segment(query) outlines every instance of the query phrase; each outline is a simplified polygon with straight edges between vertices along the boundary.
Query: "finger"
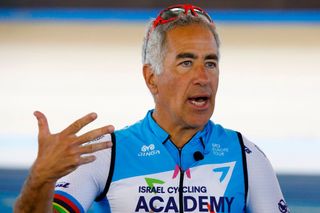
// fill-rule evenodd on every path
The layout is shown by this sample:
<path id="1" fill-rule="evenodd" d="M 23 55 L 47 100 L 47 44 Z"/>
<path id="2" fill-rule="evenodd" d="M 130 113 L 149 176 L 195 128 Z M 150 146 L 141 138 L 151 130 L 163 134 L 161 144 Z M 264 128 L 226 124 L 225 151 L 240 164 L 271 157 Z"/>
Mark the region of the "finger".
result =
<path id="1" fill-rule="evenodd" d="M 77 142 L 75 142 L 79 145 L 88 142 L 97 138 L 103 135 L 112 133 L 113 131 L 114 133 L 114 127 L 111 125 L 109 125 L 107 126 L 90 131 L 78 137 Z"/>
<path id="2" fill-rule="evenodd" d="M 85 126 L 93 121 L 97 118 L 97 114 L 95 113 L 91 113 L 79 119 L 74 122 L 69 126 L 61 132 L 62 134 L 67 135 L 74 134 L 76 133 Z"/>
<path id="3" fill-rule="evenodd" d="M 38 122 L 39 136 L 44 136 L 50 134 L 50 132 L 47 119 L 45 115 L 42 113 L 38 111 L 36 111 L 35 110 L 34 115 L 36 118 Z"/>
<path id="4" fill-rule="evenodd" d="M 105 141 L 107 142 L 102 142 L 95 144 L 91 144 L 80 147 L 80 151 L 78 151 L 82 154 L 85 154 L 94 153 L 94 152 L 109 148 L 111 148 L 113 144 L 112 143 L 111 141 Z"/>
<path id="5" fill-rule="evenodd" d="M 92 162 L 96 160 L 96 157 L 93 155 L 88 155 L 90 156 L 81 157 L 80 160 L 79 165 L 87 164 Z"/>

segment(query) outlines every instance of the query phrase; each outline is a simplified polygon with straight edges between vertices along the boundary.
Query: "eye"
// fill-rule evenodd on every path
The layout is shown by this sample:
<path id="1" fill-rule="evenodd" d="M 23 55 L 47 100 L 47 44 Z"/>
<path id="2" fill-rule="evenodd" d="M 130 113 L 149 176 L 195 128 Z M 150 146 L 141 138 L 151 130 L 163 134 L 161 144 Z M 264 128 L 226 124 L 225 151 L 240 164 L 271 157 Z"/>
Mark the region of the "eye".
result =
<path id="1" fill-rule="evenodd" d="M 180 65 L 184 67 L 190 67 L 192 65 L 192 61 L 190 60 L 186 60 L 188 61 L 184 61 L 179 64 Z"/>
<path id="2" fill-rule="evenodd" d="M 213 61 L 209 61 L 205 62 L 205 64 L 206 68 L 211 69 L 213 69 L 217 67 L 217 63 Z"/>

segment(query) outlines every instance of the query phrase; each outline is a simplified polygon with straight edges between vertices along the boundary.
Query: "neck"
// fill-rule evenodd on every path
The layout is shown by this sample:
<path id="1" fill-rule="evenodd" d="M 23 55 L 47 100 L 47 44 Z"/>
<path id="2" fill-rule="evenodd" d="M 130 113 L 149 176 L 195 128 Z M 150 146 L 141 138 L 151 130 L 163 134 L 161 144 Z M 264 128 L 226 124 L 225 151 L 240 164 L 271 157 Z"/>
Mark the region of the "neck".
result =
<path id="1" fill-rule="evenodd" d="M 176 131 L 171 131 L 173 132 L 168 134 L 170 134 L 170 138 L 173 143 L 179 148 L 181 148 L 196 134 L 197 130 L 178 130 Z"/>
<path id="2" fill-rule="evenodd" d="M 161 117 L 155 110 L 152 116 L 153 118 L 161 128 L 165 130 L 170 136 L 171 141 L 179 148 L 182 148 L 197 132 L 203 128 L 203 126 L 197 128 L 188 126 L 189 125 L 178 125 L 165 119 L 161 119 Z"/>

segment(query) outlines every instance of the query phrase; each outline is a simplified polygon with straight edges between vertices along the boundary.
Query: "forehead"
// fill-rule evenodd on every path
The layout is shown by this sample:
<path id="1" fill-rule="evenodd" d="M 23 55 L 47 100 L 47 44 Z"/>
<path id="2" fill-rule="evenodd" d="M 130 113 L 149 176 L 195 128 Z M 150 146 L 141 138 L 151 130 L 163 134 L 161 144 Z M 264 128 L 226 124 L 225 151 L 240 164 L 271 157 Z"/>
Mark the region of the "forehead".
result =
<path id="1" fill-rule="evenodd" d="M 193 52 L 194 51 L 201 53 L 209 54 L 217 54 L 218 48 L 213 34 L 207 27 L 197 24 L 193 24 L 186 26 L 181 26 L 174 28 L 170 30 L 166 33 L 166 45 L 167 53 L 174 52 L 178 54 L 185 51 Z"/>

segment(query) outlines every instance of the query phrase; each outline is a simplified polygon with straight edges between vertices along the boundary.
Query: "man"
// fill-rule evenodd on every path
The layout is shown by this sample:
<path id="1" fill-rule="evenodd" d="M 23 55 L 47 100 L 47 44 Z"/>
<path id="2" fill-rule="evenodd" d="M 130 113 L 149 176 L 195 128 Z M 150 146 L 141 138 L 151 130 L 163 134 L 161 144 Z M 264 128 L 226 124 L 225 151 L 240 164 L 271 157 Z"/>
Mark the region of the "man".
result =
<path id="1" fill-rule="evenodd" d="M 209 120 L 213 113 L 219 78 L 219 41 L 214 24 L 208 14 L 200 8 L 190 5 L 176 5 L 163 10 L 149 26 L 145 37 L 143 49 L 143 73 L 146 84 L 153 96 L 155 103 L 155 109 L 149 111 L 144 119 L 131 126 L 114 132 L 112 125 L 93 130 L 80 136 L 75 135 L 81 128 L 94 120 L 98 115 L 92 113 L 78 120 L 58 134 L 51 134 L 45 116 L 39 112 L 35 112 L 39 127 L 39 152 L 22 192 L 15 205 L 15 212 L 53 212 L 86 212 L 95 200 L 103 212 L 250 212 L 258 213 L 269 212 L 289 212 L 283 197 L 276 177 L 268 160 L 260 150 L 237 132 L 223 128 Z"/>

